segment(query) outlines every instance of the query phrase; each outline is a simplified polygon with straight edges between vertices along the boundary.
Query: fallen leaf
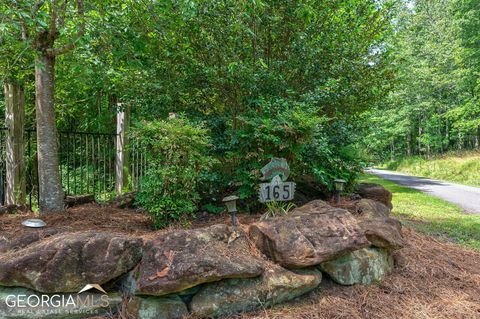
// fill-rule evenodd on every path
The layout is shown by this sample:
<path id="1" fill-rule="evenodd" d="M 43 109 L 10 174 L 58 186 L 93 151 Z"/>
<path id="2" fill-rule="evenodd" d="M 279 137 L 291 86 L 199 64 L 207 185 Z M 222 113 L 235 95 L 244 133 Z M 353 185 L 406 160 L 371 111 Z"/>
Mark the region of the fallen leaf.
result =
<path id="1" fill-rule="evenodd" d="M 155 276 L 152 276 L 147 279 L 152 280 L 153 280 L 167 276 L 168 273 L 170 269 L 169 267 L 165 267 L 162 271 L 158 271 Z"/>

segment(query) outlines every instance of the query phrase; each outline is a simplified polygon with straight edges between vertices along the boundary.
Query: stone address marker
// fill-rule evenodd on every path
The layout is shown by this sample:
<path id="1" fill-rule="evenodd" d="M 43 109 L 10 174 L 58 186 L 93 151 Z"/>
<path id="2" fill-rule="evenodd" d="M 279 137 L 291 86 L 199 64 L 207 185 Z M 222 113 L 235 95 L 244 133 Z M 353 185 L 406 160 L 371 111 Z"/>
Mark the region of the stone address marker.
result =
<path id="1" fill-rule="evenodd" d="M 261 203 L 276 201 L 288 201 L 293 200 L 296 184 L 293 182 L 286 182 L 290 173 L 289 167 L 285 158 L 273 158 L 270 162 L 261 169 L 263 175 L 261 180 L 271 180 L 269 183 L 260 183 L 259 200 Z"/>

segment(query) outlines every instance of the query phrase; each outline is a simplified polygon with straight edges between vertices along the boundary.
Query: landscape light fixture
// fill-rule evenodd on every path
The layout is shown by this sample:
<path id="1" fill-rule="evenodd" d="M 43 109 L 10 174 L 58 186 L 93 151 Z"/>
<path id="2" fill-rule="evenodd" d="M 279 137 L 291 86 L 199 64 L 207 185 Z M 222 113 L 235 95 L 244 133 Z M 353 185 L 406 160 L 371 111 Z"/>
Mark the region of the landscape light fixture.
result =
<path id="1" fill-rule="evenodd" d="M 239 198 L 238 196 L 232 195 L 224 198 L 223 198 L 222 202 L 224 202 L 226 206 L 227 210 L 231 215 L 232 221 L 232 225 L 237 227 L 236 211 L 237 213 L 236 202 Z"/>
<path id="2" fill-rule="evenodd" d="M 344 190 L 344 186 L 346 182 L 345 180 L 341 179 L 336 179 L 334 180 L 335 194 L 335 203 L 339 203 L 340 199 L 340 195 L 343 190 Z"/>
<path id="3" fill-rule="evenodd" d="M 43 220 L 39 219 L 28 219 L 24 221 L 23 220 L 22 225 L 23 225 L 27 227 L 34 228 L 42 228 L 46 226 L 46 224 Z"/>

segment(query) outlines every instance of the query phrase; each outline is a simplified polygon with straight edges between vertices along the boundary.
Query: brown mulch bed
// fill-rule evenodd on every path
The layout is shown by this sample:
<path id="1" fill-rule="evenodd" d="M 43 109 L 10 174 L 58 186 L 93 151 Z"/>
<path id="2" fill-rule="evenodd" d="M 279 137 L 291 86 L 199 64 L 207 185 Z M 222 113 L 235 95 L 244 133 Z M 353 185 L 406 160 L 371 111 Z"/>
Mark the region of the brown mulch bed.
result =
<path id="1" fill-rule="evenodd" d="M 262 318 L 275 319 L 286 318 L 313 319 L 328 318 L 363 319 L 406 318 L 413 319 L 462 318 L 469 319 L 480 318 L 480 251 L 470 250 L 417 232 L 408 228 L 404 228 L 404 235 L 408 243 L 406 247 L 394 253 L 396 261 L 395 272 L 376 285 L 347 287 L 335 285 L 326 277 L 319 289 L 294 301 L 257 312 L 238 315 L 231 317 L 241 319 Z M 62 232 L 89 230 L 110 231 L 147 237 L 153 235 L 152 223 L 147 214 L 131 209 L 121 209 L 101 206 L 97 204 L 88 204 L 71 208 L 64 214 L 47 216 L 43 218 L 51 229 Z M 0 237 L 10 238 L 19 236 L 33 230 L 24 227 L 20 224 L 24 219 L 37 217 L 32 213 L 0 216 Z M 199 214 L 197 218 L 186 224 L 173 225 L 169 228 L 191 228 L 202 227 L 218 223 L 229 223 L 230 216 L 226 214 L 217 215 Z M 258 215 L 239 215 L 239 222 L 245 225 L 259 219 Z"/>
<path id="2" fill-rule="evenodd" d="M 92 203 L 74 207 L 68 209 L 66 213 L 58 214 L 52 214 L 40 217 L 47 225 L 46 229 L 58 232 L 71 232 L 89 230 L 108 231 L 133 234 L 140 234 L 151 231 L 151 222 L 147 214 L 137 212 L 131 209 L 121 209 L 109 207 L 104 207 L 98 204 Z M 30 232 L 37 230 L 25 227 L 20 223 L 29 218 L 40 218 L 35 214 L 30 212 L 19 214 L 8 214 L 0 216 L 0 236 L 14 237 Z"/>
<path id="3" fill-rule="evenodd" d="M 104 206 L 96 203 L 91 203 L 68 208 L 66 212 L 61 214 L 53 214 L 39 217 L 37 214 L 31 212 L 14 214 L 6 214 L 0 215 L 0 238 L 4 237 L 8 239 L 21 236 L 30 233 L 38 231 L 52 233 L 60 233 L 84 231 L 90 230 L 99 231 L 104 231 L 148 237 L 173 229 L 182 228 L 196 228 L 209 226 L 214 224 L 223 223 L 230 224 L 230 215 L 226 214 L 216 214 L 200 213 L 194 218 L 182 223 L 174 223 L 166 229 L 154 231 L 153 223 L 150 217 L 147 213 L 133 209 L 122 209 L 108 206 Z M 46 222 L 47 227 L 42 229 L 36 229 L 24 227 L 21 223 L 25 220 L 31 218 L 40 218 Z M 258 220 L 260 215 L 239 214 L 238 219 L 240 223 L 246 225 Z"/>

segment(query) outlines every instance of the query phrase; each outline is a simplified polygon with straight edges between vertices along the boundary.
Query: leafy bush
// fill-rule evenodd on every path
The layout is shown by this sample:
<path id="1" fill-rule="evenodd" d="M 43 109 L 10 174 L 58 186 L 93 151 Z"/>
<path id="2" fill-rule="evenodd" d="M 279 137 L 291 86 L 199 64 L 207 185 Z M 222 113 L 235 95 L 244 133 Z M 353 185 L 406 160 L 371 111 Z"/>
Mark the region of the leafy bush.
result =
<path id="1" fill-rule="evenodd" d="M 272 201 L 274 202 L 267 202 L 266 204 L 267 210 L 260 218 L 261 221 L 273 218 L 292 215 L 291 214 L 293 210 L 296 206 L 294 203 L 278 202 Z"/>
<path id="2" fill-rule="evenodd" d="M 145 176 L 141 179 L 140 188 L 136 196 L 136 201 L 150 213 L 154 216 L 156 227 L 162 227 L 172 220 L 179 220 L 187 215 L 193 215 L 200 199 L 199 190 L 199 182 L 203 174 L 208 171 L 214 161 L 207 154 L 209 144 L 208 131 L 199 125 L 194 125 L 182 118 L 176 118 L 168 120 L 157 120 L 149 122 L 143 122 L 134 129 L 131 137 L 139 140 L 140 144 L 147 156 L 149 164 Z"/>
<path id="3" fill-rule="evenodd" d="M 352 183 L 362 166 L 358 161 L 357 151 L 353 146 L 356 138 L 355 129 L 340 121 L 332 121 L 323 115 L 317 104 L 310 99 L 265 97 L 253 100 L 248 108 L 229 117 L 215 117 L 207 121 L 210 126 L 214 143 L 213 152 L 221 165 L 216 166 L 204 180 L 209 183 L 202 188 L 209 191 L 209 200 L 218 201 L 223 195 L 235 193 L 241 198 L 240 204 L 244 210 L 255 211 L 262 208 L 257 199 L 260 169 L 274 157 L 286 157 L 291 169 L 290 180 L 294 181 L 303 175 L 313 176 L 325 191 L 331 190 L 333 180 L 340 177 Z"/>
<path id="4" fill-rule="evenodd" d="M 237 118 L 237 123 L 232 125 L 230 150 L 227 154 L 229 160 L 234 169 L 232 180 L 236 182 L 237 189 L 240 197 L 245 198 L 256 196 L 257 192 L 256 188 L 261 175 L 260 170 L 272 157 L 281 157 L 286 158 L 292 170 L 292 177 L 302 169 L 302 154 L 307 144 L 311 141 L 317 125 L 322 122 L 323 118 L 317 115 L 316 110 L 301 103 L 283 99 L 258 100 L 255 108 L 248 111 Z"/>
<path id="5" fill-rule="evenodd" d="M 335 124 L 327 126 L 320 125 L 316 127 L 313 137 L 304 149 L 303 156 L 306 175 L 312 175 L 319 184 L 323 185 L 329 190 L 333 190 L 333 180 L 339 178 L 343 179 L 347 181 L 347 187 L 351 187 L 365 165 L 359 159 L 358 150 L 355 144 L 356 139 L 355 128 L 338 120 Z"/>

